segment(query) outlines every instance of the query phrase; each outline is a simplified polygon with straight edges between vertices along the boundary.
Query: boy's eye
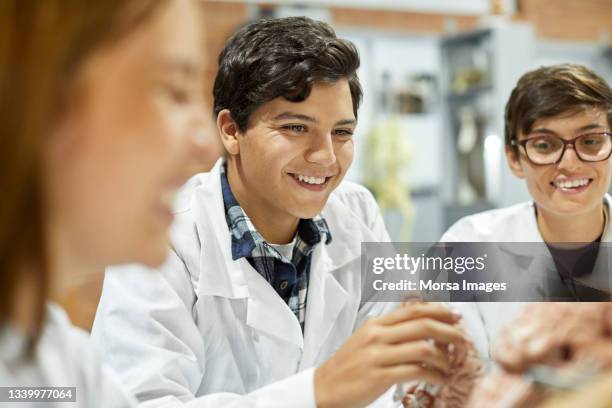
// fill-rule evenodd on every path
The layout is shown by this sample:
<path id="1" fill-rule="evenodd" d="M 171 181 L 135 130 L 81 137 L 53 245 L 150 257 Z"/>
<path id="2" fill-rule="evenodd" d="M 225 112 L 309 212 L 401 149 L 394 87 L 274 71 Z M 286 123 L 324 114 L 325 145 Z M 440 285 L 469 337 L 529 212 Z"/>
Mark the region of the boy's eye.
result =
<path id="1" fill-rule="evenodd" d="M 534 138 L 530 140 L 527 144 L 527 149 L 533 149 L 539 152 L 544 152 L 542 153 L 556 151 L 562 147 L 562 143 L 557 138 L 545 136 L 544 137 Z"/>
<path id="2" fill-rule="evenodd" d="M 290 125 L 286 125 L 282 126 L 282 128 L 290 131 L 296 133 L 302 133 L 307 131 L 307 130 L 306 126 L 298 124 L 292 124 Z"/>
<path id="3" fill-rule="evenodd" d="M 349 129 L 337 129 L 334 131 L 334 135 L 339 136 L 351 136 L 353 135 L 353 131 Z"/>
<path id="4" fill-rule="evenodd" d="M 548 142 L 544 141 L 536 141 L 538 142 L 534 142 L 534 147 L 540 150 L 545 150 L 550 148 L 550 144 Z"/>
<path id="5" fill-rule="evenodd" d="M 594 146 L 602 143 L 602 141 L 598 139 L 593 137 L 589 137 L 582 140 L 582 143 L 585 145 Z"/>

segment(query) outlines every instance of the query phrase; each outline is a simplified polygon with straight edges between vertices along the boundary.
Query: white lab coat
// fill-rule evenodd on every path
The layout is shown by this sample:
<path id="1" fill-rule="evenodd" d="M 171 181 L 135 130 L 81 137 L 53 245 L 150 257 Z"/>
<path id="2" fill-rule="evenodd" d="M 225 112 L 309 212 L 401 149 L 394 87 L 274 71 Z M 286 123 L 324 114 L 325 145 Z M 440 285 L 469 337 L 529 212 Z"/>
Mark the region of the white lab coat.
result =
<path id="1" fill-rule="evenodd" d="M 524 202 L 505 208 L 487 211 L 477 214 L 465 217 L 451 226 L 441 239 L 442 242 L 498 242 L 502 243 L 523 242 L 543 242 L 537 223 L 535 209 L 533 202 Z M 498 334 L 502 327 L 516 316 L 517 312 L 527 303 L 515 302 L 480 302 L 478 303 L 454 303 L 454 305 L 464 316 L 467 328 L 475 341 L 477 348 L 483 357 L 491 358 L 491 349 Z M 538 269 L 538 273 L 546 268 L 551 268 L 555 266 L 536 262 L 530 265 L 528 269 L 523 270 L 520 265 L 504 265 L 504 269 L 513 273 L 523 273 L 528 276 L 532 267 Z M 610 215 L 602 236 L 602 242 L 612 242 L 612 228 L 610 228 Z M 515 251 L 516 255 L 521 251 L 528 250 L 527 246 L 506 246 L 507 250 Z M 609 215 L 612 201 L 610 196 L 606 195 L 603 200 Z M 609 264 L 610 260 L 600 256 L 596 262 L 605 262 Z"/>
<path id="2" fill-rule="evenodd" d="M 122 377 L 123 383 L 142 401 L 148 401 L 151 406 L 175 406 L 190 402 L 197 407 L 247 406 L 252 407 L 315 407 L 313 379 L 314 367 L 328 359 L 365 320 L 387 311 L 393 305 L 370 302 L 362 297 L 362 278 L 360 270 L 361 241 L 389 241 L 380 212 L 372 196 L 364 187 L 344 181 L 331 195 L 322 212 L 329 226 L 333 239 L 329 245 L 320 244 L 315 247 L 311 265 L 304 335 L 294 314 L 266 280 L 244 259 L 232 261 L 229 233 L 222 201 L 219 162 L 211 172 L 194 176 L 179 195 L 175 221 L 172 228 L 172 250 L 165 264 L 158 271 L 135 265 L 112 268 L 106 271 L 103 292 L 91 335 L 105 359 Z"/>
<path id="3" fill-rule="evenodd" d="M 136 407 L 137 401 L 121 388 L 116 375 L 103 366 L 90 343 L 87 333 L 73 326 L 63 310 L 56 305 L 51 304 L 38 341 L 31 359 L 26 358 L 27 339 L 17 328 L 7 325 L 0 328 L 0 387 L 76 387 L 76 402 L 0 402 L 0 407 L 23 407 L 92 408 L 117 408 Z"/>

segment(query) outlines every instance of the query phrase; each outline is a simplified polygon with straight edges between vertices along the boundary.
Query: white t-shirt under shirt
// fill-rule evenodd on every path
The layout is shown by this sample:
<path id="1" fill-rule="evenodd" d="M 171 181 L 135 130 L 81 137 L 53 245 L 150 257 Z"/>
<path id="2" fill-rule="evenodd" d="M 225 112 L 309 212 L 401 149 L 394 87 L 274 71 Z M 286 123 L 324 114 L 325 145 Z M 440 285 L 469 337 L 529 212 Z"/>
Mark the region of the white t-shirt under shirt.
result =
<path id="1" fill-rule="evenodd" d="M 275 249 L 280 253 L 282 257 L 286 258 L 287 260 L 291 262 L 292 260 L 293 251 L 295 247 L 296 244 L 297 234 L 290 243 L 286 244 L 268 244 L 271 246 Z"/>
<path id="2" fill-rule="evenodd" d="M 24 403 L 0 402 L 0 407 L 18 407 L 101 408 L 135 407 L 137 403 L 120 386 L 114 374 L 108 368 L 103 367 L 94 350 L 90 345 L 88 334 L 72 325 L 64 311 L 56 305 L 49 305 L 47 317 L 31 359 L 27 359 L 25 355 L 27 344 L 27 338 L 14 327 L 6 326 L 0 328 L 0 387 L 76 387 L 76 402 L 38 402 Z"/>

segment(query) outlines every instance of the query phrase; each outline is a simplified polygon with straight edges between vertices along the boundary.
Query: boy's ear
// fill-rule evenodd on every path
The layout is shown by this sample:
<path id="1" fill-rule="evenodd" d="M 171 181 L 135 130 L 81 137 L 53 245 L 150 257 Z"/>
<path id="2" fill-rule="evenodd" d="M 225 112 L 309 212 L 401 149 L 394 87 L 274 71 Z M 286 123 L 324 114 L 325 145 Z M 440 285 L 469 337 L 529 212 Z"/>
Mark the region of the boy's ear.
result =
<path id="1" fill-rule="evenodd" d="M 221 140 L 228 154 L 233 155 L 238 155 L 240 151 L 240 147 L 238 139 L 238 136 L 240 132 L 238 126 L 232 118 L 231 113 L 228 109 L 222 109 L 217 116 L 217 126 Z"/>
<path id="2" fill-rule="evenodd" d="M 515 149 L 508 145 L 505 145 L 505 153 L 509 167 L 513 174 L 520 179 L 524 179 L 525 177 L 523 169 L 519 159 L 519 150 Z"/>

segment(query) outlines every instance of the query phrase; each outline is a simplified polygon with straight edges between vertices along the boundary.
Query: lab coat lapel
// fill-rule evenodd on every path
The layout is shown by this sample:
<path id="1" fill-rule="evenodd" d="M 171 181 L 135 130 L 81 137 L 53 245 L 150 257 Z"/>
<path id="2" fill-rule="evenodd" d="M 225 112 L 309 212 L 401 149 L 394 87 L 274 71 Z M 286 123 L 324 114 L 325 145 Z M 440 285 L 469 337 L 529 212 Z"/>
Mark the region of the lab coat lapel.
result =
<path id="1" fill-rule="evenodd" d="M 533 297 L 532 301 L 542 301 L 542 299 L 555 300 L 569 300 L 565 297 L 571 295 L 567 290 L 560 277 L 550 253 L 540 253 L 535 255 L 533 260 L 526 275 L 531 278 L 532 284 L 525 288 L 525 295 Z M 543 245 L 541 251 L 544 251 L 544 244 Z"/>
<path id="2" fill-rule="evenodd" d="M 513 243 L 500 243 L 501 250 L 505 253 L 504 258 L 500 258 L 499 264 L 503 266 L 502 280 L 509 281 L 512 289 L 500 296 L 505 301 L 517 301 L 521 302 L 540 301 L 545 298 L 552 300 L 569 296 L 563 283 L 560 278 L 553 260 L 544 241 L 534 243 L 521 242 Z"/>
<path id="3" fill-rule="evenodd" d="M 238 261 L 243 274 L 245 276 L 249 290 L 249 294 L 247 312 L 247 324 L 254 329 L 275 337 L 290 343 L 301 349 L 303 348 L 304 342 L 301 327 L 295 315 L 281 297 L 277 294 L 273 288 L 249 263 L 244 257 Z"/>
<path id="4" fill-rule="evenodd" d="M 585 277 L 578 278 L 577 281 L 590 287 L 610 293 L 610 300 L 612 300 L 612 276 L 610 266 L 612 263 L 612 247 L 610 244 L 612 241 L 612 229 L 610 226 L 610 221 L 611 213 L 610 208 L 611 200 L 610 196 L 606 194 L 604 198 L 604 202 L 606 206 L 607 214 L 607 221 L 602 234 L 601 243 L 602 243 L 596 262 L 594 266 L 593 273 Z"/>
<path id="5" fill-rule="evenodd" d="M 342 310 L 346 305 L 349 299 L 349 294 L 333 275 L 335 270 L 328 250 L 328 246 L 322 243 L 314 247 L 310 275 L 306 316 L 305 342 L 303 358 L 300 363 L 300 369 L 308 368 L 316 363 L 317 357 L 324 343 L 328 338 Z"/>
<path id="6" fill-rule="evenodd" d="M 585 287 L 594 289 L 607 294 L 608 301 L 612 300 L 612 277 L 610 271 L 611 260 L 610 251 L 610 246 L 604 243 L 600 248 L 592 273 L 585 276 L 576 278 L 576 282 L 585 286 Z"/>

